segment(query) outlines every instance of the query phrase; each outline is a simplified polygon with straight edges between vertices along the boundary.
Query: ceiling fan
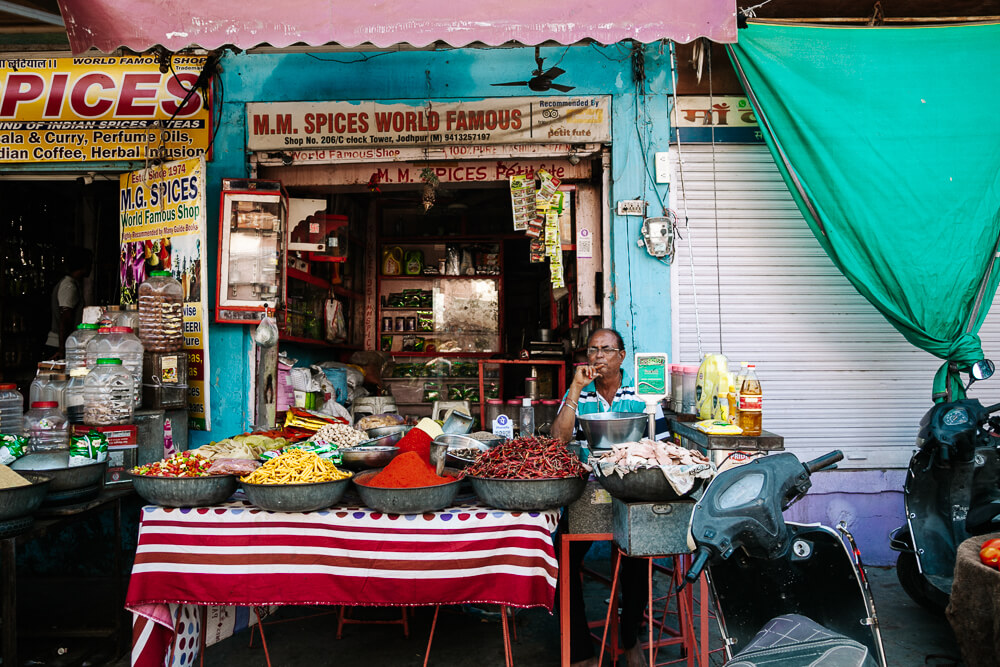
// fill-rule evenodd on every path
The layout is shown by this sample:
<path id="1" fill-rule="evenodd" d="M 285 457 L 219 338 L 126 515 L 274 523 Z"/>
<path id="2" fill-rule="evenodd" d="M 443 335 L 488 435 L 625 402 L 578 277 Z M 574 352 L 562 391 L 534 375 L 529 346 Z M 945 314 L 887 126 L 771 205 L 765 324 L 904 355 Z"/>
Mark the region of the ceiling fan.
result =
<path id="1" fill-rule="evenodd" d="M 566 72 L 558 67 L 552 67 L 547 70 L 543 70 L 543 63 L 544 59 L 540 55 L 540 50 L 537 45 L 535 48 L 535 60 L 537 64 L 537 68 L 532 72 L 532 78 L 526 81 L 521 81 L 490 84 L 496 86 L 526 86 L 531 90 L 537 92 L 544 92 L 553 89 L 563 92 L 567 92 L 575 88 L 574 86 L 569 86 L 558 84 L 553 82 L 553 80 Z"/>

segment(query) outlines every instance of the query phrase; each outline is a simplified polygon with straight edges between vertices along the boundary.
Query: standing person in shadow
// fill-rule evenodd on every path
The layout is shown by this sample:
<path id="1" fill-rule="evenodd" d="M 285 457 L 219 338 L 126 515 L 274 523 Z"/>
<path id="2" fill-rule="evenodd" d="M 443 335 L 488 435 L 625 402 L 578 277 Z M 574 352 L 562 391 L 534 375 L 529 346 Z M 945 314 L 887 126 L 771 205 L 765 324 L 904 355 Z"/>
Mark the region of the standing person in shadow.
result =
<path id="1" fill-rule="evenodd" d="M 571 384 L 564 397 L 552 426 L 552 437 L 565 442 L 571 440 L 578 427 L 577 416 L 607 412 L 621 412 L 642 413 L 646 404 L 635 397 L 634 381 L 622 367 L 626 354 L 622 336 L 614 329 L 604 328 L 596 331 L 589 337 L 587 347 L 587 364 L 577 365 Z M 643 667 L 647 664 L 638 639 L 648 595 L 647 559 L 623 557 L 621 563 L 622 611 L 620 621 L 621 642 L 628 667 Z M 573 667 L 597 667 L 597 661 L 592 644 L 584 605 L 581 575 L 582 563 L 590 546 L 590 542 L 571 542 L 569 552 L 569 563 L 559 565 L 569 567 L 569 608 L 559 613 L 569 613 L 570 639 L 570 660 Z M 665 439 L 670 435 L 662 410 L 658 406 L 656 416 L 656 440 Z"/>
<path id="2" fill-rule="evenodd" d="M 50 359 L 65 359 L 65 340 L 81 324 L 84 305 L 82 281 L 90 275 L 93 256 L 89 249 L 77 248 L 69 256 L 65 265 L 66 274 L 54 287 L 50 297 L 51 317 L 51 328 L 46 340 L 46 346 Z"/>

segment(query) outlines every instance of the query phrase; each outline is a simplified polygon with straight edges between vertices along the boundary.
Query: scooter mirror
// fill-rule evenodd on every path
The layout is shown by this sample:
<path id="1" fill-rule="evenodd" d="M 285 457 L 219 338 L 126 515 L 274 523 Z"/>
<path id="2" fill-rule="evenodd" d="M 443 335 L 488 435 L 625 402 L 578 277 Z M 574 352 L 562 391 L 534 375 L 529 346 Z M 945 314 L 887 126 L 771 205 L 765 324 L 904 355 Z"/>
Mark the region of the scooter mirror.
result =
<path id="1" fill-rule="evenodd" d="M 995 370 L 995 365 L 991 360 L 983 359 L 973 364 L 970 370 L 970 374 L 973 380 L 978 381 L 987 379 L 991 377 Z"/>

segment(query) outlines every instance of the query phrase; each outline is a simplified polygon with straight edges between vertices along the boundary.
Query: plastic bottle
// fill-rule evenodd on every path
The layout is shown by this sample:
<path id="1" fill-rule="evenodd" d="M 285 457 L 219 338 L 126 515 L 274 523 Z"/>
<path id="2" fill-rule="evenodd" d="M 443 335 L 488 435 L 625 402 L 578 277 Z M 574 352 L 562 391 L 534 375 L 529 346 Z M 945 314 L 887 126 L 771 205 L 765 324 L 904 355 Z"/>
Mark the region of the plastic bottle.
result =
<path id="1" fill-rule="evenodd" d="M 65 393 L 65 412 L 70 423 L 75 424 L 83 424 L 84 402 L 84 393 L 85 379 L 89 372 L 85 367 L 83 368 L 75 368 L 71 370 Z"/>
<path id="2" fill-rule="evenodd" d="M 111 327 L 100 327 L 95 335 L 88 341 L 86 351 L 86 366 L 89 371 L 95 368 L 98 357 L 98 351 L 103 349 L 107 342 L 107 338 L 111 333 Z"/>
<path id="3" fill-rule="evenodd" d="M 531 397 L 523 397 L 520 411 L 520 437 L 534 436 L 535 432 L 535 426 L 534 409 Z"/>
<path id="4" fill-rule="evenodd" d="M 0 384 L 0 434 L 22 435 L 24 431 L 23 419 L 24 405 L 24 399 L 17 389 L 16 384 Z"/>
<path id="5" fill-rule="evenodd" d="M 762 431 L 762 391 L 760 383 L 755 373 L 755 364 L 748 364 L 747 371 L 740 389 L 739 410 L 739 425 L 743 431 L 743 435 L 756 436 L 760 435 Z"/>
<path id="6" fill-rule="evenodd" d="M 65 415 L 59 410 L 56 401 L 39 401 L 33 403 L 24 416 L 25 434 L 30 437 L 29 446 L 32 452 L 49 451 L 69 448 L 69 423 Z"/>
<path id="7" fill-rule="evenodd" d="M 731 405 L 729 420 L 731 424 L 739 425 L 739 399 L 743 381 L 746 375 L 748 362 L 740 362 L 740 369 L 735 379 L 734 389 L 730 397 Z"/>
<path id="8" fill-rule="evenodd" d="M 139 339 L 133 332 L 131 328 L 123 326 L 112 327 L 108 341 L 112 351 L 107 357 L 121 359 L 122 363 L 131 374 L 133 379 L 133 404 L 136 408 L 140 406 L 142 401 L 142 383 L 144 347 Z"/>
<path id="9" fill-rule="evenodd" d="M 131 374 L 124 367 L 120 359 L 112 358 L 98 359 L 95 369 L 86 376 L 84 387 L 84 424 L 97 426 L 123 424 L 131 423 L 133 415 L 133 383 Z"/>
<path id="10" fill-rule="evenodd" d="M 77 329 L 68 336 L 65 344 L 67 371 L 80 367 L 86 368 L 86 349 L 89 342 L 97 333 L 98 325 L 85 323 L 79 325 Z"/>
<path id="11" fill-rule="evenodd" d="M 58 409 L 65 414 L 65 392 L 68 380 L 68 375 L 61 373 L 55 373 L 50 376 L 49 389 L 48 395 L 43 393 L 43 400 L 56 400 Z"/>
<path id="12" fill-rule="evenodd" d="M 160 352 L 180 350 L 183 346 L 183 290 L 181 284 L 171 276 L 170 271 L 154 271 L 150 277 L 140 285 L 138 290 L 139 324 L 138 336 L 147 352 Z"/>

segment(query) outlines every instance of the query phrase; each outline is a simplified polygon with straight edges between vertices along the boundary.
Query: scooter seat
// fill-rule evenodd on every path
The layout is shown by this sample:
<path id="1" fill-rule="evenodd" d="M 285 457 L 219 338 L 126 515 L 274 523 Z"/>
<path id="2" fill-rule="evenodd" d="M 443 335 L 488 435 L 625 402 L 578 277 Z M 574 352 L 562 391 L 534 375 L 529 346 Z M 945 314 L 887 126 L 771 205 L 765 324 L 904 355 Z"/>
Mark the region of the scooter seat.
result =
<path id="1" fill-rule="evenodd" d="M 843 635 L 832 631 L 804 616 L 793 614 L 786 614 L 772 619 L 757 633 L 747 646 L 734 657 L 725 667 L 877 667 L 877 662 L 866 646 Z"/>

